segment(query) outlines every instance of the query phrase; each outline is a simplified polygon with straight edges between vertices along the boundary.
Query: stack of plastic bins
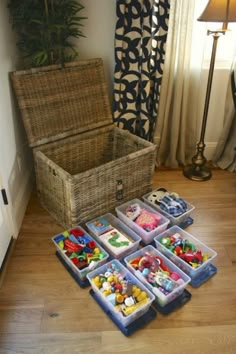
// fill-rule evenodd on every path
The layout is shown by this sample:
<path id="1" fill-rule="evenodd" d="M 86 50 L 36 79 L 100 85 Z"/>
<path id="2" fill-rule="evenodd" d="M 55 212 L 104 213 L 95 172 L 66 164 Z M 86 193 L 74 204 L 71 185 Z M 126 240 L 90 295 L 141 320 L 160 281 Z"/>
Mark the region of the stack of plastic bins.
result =
<path id="1" fill-rule="evenodd" d="M 101 246 L 101 245 L 96 242 L 91 235 L 90 235 L 80 226 L 78 226 L 64 231 L 60 234 L 54 236 L 52 239 L 53 242 L 56 247 L 57 251 L 62 259 L 67 265 L 71 271 L 73 274 L 74 272 L 75 277 L 82 286 L 83 282 L 87 282 L 87 278 L 86 277 L 89 272 L 95 268 L 100 266 L 107 262 L 109 255 Z M 100 254 L 100 260 L 97 260 L 92 262 L 86 267 L 82 269 L 80 269 L 74 264 L 70 258 L 66 253 L 66 251 L 63 247 L 63 243 L 61 247 L 61 240 L 64 244 L 64 240 L 68 239 L 70 234 L 72 230 L 78 231 L 80 234 L 80 230 L 89 242 L 89 240 L 95 242 L 95 245 Z"/>
<path id="2" fill-rule="evenodd" d="M 123 266 L 119 260 L 114 259 L 106 264 L 96 269 L 88 274 L 87 277 L 91 285 L 92 289 L 98 298 L 99 302 L 102 306 L 105 311 L 113 321 L 123 327 L 127 327 L 132 323 L 137 320 L 147 312 L 155 298 L 153 294 L 124 266 Z M 115 307 L 110 300 L 109 302 L 109 297 L 104 295 L 103 293 L 95 283 L 94 279 L 98 276 L 104 275 L 113 265 L 118 269 L 119 274 L 123 279 L 125 278 L 128 283 L 132 288 L 136 285 L 140 289 L 147 294 L 146 302 L 139 306 L 134 311 L 129 314 L 125 315 Z"/>
<path id="3" fill-rule="evenodd" d="M 99 243 L 103 245 L 104 249 L 114 258 L 121 260 L 127 255 L 137 250 L 142 239 L 132 230 L 125 224 L 115 216 L 111 212 L 100 217 L 86 223 L 86 227 L 88 228 L 89 232 Z M 104 219 L 114 228 L 124 235 L 127 242 L 129 242 L 129 245 L 121 245 L 118 238 L 117 243 L 109 243 L 108 239 L 103 237 L 105 236 L 102 234 L 100 235 L 96 233 L 94 227 L 92 227 L 97 220 L 102 220 Z M 112 233 L 112 229 L 110 230 Z"/>
<path id="4" fill-rule="evenodd" d="M 154 239 L 158 234 L 163 232 L 167 227 L 169 223 L 169 218 L 168 220 L 165 216 L 154 209 L 147 204 L 138 199 L 134 199 L 130 201 L 123 204 L 116 208 L 116 212 L 119 218 L 120 219 L 125 223 L 141 237 L 144 244 L 148 244 L 152 243 Z M 151 213 L 153 213 L 159 216 L 160 217 L 160 221 L 158 226 L 154 229 L 153 230 L 148 232 L 138 225 L 127 216 L 126 215 L 126 209 L 133 204 L 138 204 L 142 210 L 143 209 L 144 209 Z"/>
<path id="5" fill-rule="evenodd" d="M 137 251 L 126 257 L 124 260 L 128 269 L 155 295 L 157 303 L 162 307 L 163 307 L 174 301 L 177 298 L 183 293 L 187 285 L 191 280 L 189 276 L 182 271 L 173 263 L 160 252 L 152 246 L 149 245 Z M 178 274 L 181 280 L 176 288 L 168 294 L 163 293 L 156 287 L 152 285 L 142 273 L 140 270 L 136 269 L 132 266 L 130 262 L 140 257 L 144 257 L 147 253 L 154 257 L 158 257 L 163 263 L 170 271 Z"/>
<path id="6" fill-rule="evenodd" d="M 156 210 L 161 213 L 165 216 L 170 220 L 170 224 L 169 226 L 179 225 L 180 224 L 188 219 L 194 210 L 195 208 L 196 207 L 186 201 L 185 199 L 185 201 L 187 205 L 187 211 L 179 216 L 177 217 L 174 216 L 162 209 L 161 209 L 159 205 L 154 203 L 155 202 L 151 202 L 148 198 L 155 190 L 150 193 L 144 195 L 143 198 L 144 202 L 148 204 Z"/>
<path id="7" fill-rule="evenodd" d="M 215 251 L 208 247 L 203 243 L 189 233 L 177 226 L 172 226 L 172 227 L 155 237 L 154 241 L 157 249 L 188 275 L 191 279 L 190 283 L 193 287 L 197 287 L 207 280 L 216 273 L 216 268 L 211 263 L 217 254 Z M 163 238 L 169 238 L 176 234 L 181 238 L 194 245 L 196 249 L 206 256 L 207 258 L 204 262 L 199 264 L 196 268 L 192 266 L 175 254 L 165 246 L 162 241 Z"/>

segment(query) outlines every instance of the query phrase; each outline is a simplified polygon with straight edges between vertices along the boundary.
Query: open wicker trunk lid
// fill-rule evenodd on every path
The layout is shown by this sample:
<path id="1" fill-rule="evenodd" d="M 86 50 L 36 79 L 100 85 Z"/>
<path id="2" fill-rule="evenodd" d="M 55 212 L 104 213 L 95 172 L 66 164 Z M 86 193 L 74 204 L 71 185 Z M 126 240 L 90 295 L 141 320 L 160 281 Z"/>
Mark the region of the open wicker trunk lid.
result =
<path id="1" fill-rule="evenodd" d="M 90 130 L 110 124 L 112 124 L 112 118 L 106 82 L 104 76 L 103 68 L 101 59 L 93 59 L 88 61 L 82 61 L 65 64 L 65 68 L 57 65 L 22 71 L 18 71 L 11 73 L 13 84 L 30 146 L 33 147 Z"/>
<path id="2" fill-rule="evenodd" d="M 30 70 L 12 72 L 11 77 L 30 146 L 33 148 L 35 166 L 37 189 L 41 203 L 58 222 L 66 227 L 74 226 L 111 211 L 118 205 L 133 198 L 140 197 L 150 191 L 152 186 L 152 178 L 155 164 L 156 146 L 151 143 L 114 126 L 112 118 L 102 59 L 90 59 L 67 64 L 65 67 L 53 66 Z"/>

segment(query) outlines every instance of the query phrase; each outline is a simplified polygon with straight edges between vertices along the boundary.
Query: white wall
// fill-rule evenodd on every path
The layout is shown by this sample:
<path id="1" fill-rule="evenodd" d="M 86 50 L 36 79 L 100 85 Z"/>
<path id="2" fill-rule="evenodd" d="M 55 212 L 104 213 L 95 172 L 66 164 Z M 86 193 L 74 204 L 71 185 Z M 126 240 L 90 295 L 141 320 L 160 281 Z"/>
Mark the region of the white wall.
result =
<path id="1" fill-rule="evenodd" d="M 17 236 L 28 201 L 30 189 L 30 183 L 29 182 L 31 169 L 29 159 L 29 152 L 23 128 L 12 101 L 13 100 L 11 87 L 9 79 L 9 72 L 16 70 L 17 54 L 15 42 L 15 38 L 11 30 L 7 7 L 7 0 L 2 0 L 0 3 L 0 87 L 0 170 L 3 181 L 3 185 L 7 192 L 9 203 L 14 237 Z"/>
<path id="2" fill-rule="evenodd" d="M 82 37 L 78 39 L 79 57 L 80 59 L 95 58 L 100 57 L 103 59 L 108 82 L 109 84 L 110 93 L 112 92 L 112 88 L 114 67 L 114 37 L 116 21 L 116 0 L 82 0 L 78 1 L 86 8 L 80 14 L 88 18 L 84 22 L 84 27 L 81 28 L 86 38 Z"/>

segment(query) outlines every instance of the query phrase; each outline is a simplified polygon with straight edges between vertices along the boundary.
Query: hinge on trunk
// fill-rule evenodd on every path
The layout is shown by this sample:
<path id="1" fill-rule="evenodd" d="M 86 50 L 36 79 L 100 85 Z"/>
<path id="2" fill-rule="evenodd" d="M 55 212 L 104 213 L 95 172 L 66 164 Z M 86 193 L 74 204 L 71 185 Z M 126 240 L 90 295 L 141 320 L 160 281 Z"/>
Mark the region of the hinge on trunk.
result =
<path id="1" fill-rule="evenodd" d="M 3 199 L 4 205 L 8 205 L 8 201 L 6 191 L 5 189 L 1 189 L 2 199 Z"/>

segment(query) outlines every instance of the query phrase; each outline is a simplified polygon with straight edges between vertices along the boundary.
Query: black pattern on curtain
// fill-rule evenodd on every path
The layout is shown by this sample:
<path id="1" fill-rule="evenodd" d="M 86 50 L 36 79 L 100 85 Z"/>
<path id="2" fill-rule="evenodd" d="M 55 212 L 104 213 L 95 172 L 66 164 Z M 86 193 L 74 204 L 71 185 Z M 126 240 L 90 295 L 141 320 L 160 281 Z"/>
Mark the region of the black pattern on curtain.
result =
<path id="1" fill-rule="evenodd" d="M 147 140 L 152 140 L 154 129 L 157 119 L 158 104 L 159 100 L 165 53 L 165 45 L 167 37 L 170 4 L 170 0 L 117 0 L 116 10 L 117 20 L 115 35 L 115 64 L 113 104 L 114 120 L 118 126 L 131 132 Z"/>

